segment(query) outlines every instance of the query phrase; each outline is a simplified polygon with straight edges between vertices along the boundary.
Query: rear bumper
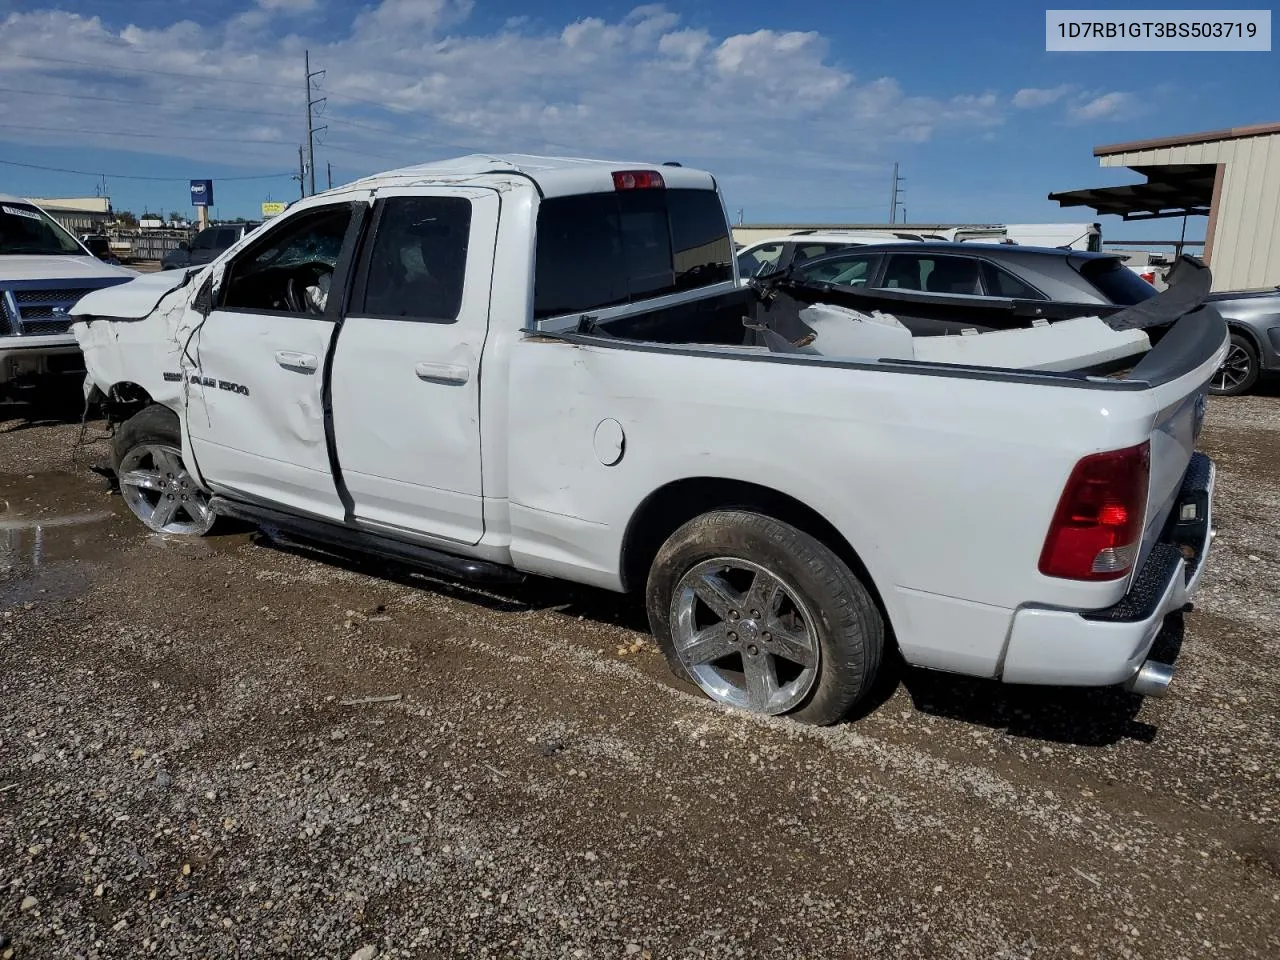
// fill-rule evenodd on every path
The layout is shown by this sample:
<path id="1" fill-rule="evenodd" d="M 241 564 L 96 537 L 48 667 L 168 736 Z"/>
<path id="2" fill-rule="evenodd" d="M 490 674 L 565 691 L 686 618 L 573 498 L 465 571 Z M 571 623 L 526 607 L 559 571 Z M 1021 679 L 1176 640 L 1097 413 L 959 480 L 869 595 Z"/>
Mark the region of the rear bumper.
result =
<path id="1" fill-rule="evenodd" d="M 1131 682 L 1143 665 L 1169 614 L 1180 611 L 1196 592 L 1214 534 L 1212 526 L 1212 496 L 1216 473 L 1213 462 L 1204 454 L 1194 454 L 1168 525 L 1134 580 L 1130 590 L 1114 607 L 1088 612 L 1029 607 L 1015 612 L 1001 675 L 1009 683 L 1085 686 L 1104 686 Z M 1181 519 L 1185 511 L 1195 504 L 1195 518 Z"/>

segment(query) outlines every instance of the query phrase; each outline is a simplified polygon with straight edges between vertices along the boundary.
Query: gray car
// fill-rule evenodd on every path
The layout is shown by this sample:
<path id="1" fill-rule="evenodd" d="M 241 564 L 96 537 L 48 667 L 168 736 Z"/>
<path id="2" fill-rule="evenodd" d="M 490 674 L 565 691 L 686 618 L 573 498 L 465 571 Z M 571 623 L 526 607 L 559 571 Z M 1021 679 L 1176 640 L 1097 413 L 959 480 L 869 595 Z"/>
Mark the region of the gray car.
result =
<path id="1" fill-rule="evenodd" d="M 1232 396 L 1246 393 L 1254 387 L 1264 372 L 1280 371 L 1280 286 L 1270 290 L 1210 294 L 1208 299 L 1227 322 L 1231 335 L 1231 344 L 1226 359 L 1211 383 L 1211 393 Z"/>
<path id="2" fill-rule="evenodd" d="M 1096 307 L 1123 308 L 1156 296 L 1157 290 L 1125 266 L 1119 254 L 1024 246 L 946 242 L 920 242 L 860 246 L 826 254 L 792 265 L 786 275 L 805 284 L 832 284 L 873 293 L 880 309 L 913 317 L 919 327 L 939 334 L 1023 327 L 1037 320 L 1059 320 L 1095 311 Z M 1232 334 L 1231 348 L 1209 391 L 1218 395 L 1236 395 L 1252 389 L 1263 370 L 1280 370 L 1280 290 L 1213 294 L 1208 299 L 1228 323 Z"/>
<path id="3" fill-rule="evenodd" d="M 164 255 L 161 265 L 163 270 L 178 269 L 194 266 L 201 266 L 210 262 L 258 226 L 258 222 L 245 222 L 213 225 L 201 230 L 190 243 L 184 242 Z"/>

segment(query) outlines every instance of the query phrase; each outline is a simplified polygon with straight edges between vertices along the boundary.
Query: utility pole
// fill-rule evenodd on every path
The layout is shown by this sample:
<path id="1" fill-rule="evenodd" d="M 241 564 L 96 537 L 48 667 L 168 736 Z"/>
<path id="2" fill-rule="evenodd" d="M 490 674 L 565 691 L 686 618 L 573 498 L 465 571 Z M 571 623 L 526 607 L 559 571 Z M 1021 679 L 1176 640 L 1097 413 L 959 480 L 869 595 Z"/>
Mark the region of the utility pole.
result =
<path id="1" fill-rule="evenodd" d="M 902 205 L 905 213 L 905 205 L 901 204 L 899 198 L 902 191 L 899 184 L 905 181 L 905 178 L 899 176 L 899 162 L 895 161 L 893 165 L 893 173 L 891 193 L 891 202 L 889 216 L 889 224 L 895 224 L 898 207 Z"/>
<path id="2" fill-rule="evenodd" d="M 327 128 L 327 126 L 315 127 L 313 111 L 316 106 L 325 103 L 327 98 L 322 97 L 317 99 L 312 99 L 312 80 L 325 74 L 325 70 L 311 71 L 309 60 L 309 50 L 305 50 L 304 55 L 304 66 L 306 93 L 307 168 L 310 194 L 315 195 L 314 137 L 316 133 Z M 304 187 L 304 197 L 306 192 Z"/>
<path id="3" fill-rule="evenodd" d="M 299 171 L 296 178 L 299 182 L 300 186 L 300 199 L 305 199 L 306 193 L 304 147 L 300 144 L 298 149 L 299 157 Z"/>
<path id="4" fill-rule="evenodd" d="M 331 162 L 327 162 L 327 173 L 328 189 L 331 190 L 333 185 L 332 174 L 332 166 Z"/>

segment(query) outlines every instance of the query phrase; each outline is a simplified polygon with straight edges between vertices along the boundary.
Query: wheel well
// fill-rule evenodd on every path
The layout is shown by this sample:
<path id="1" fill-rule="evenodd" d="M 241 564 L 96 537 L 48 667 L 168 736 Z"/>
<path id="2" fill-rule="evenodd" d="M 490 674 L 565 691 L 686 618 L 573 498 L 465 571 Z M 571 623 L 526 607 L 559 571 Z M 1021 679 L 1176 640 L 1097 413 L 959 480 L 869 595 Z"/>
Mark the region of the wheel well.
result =
<path id="1" fill-rule="evenodd" d="M 643 501 L 630 520 L 623 542 L 621 570 L 624 590 L 643 590 L 652 563 L 662 545 L 676 529 L 691 519 L 712 510 L 745 509 L 760 513 L 789 524 L 817 539 L 840 557 L 870 591 L 887 624 L 888 618 L 877 588 L 865 565 L 852 546 L 836 528 L 819 513 L 797 499 L 767 487 L 743 481 L 705 477 L 679 480 L 660 488 Z"/>
<path id="2" fill-rule="evenodd" d="M 108 421 L 112 423 L 121 423 L 154 403 L 148 392 L 138 384 L 126 381 L 112 385 L 103 401 L 103 405 Z"/>
<path id="3" fill-rule="evenodd" d="M 1263 359 L 1265 355 L 1260 338 L 1251 328 L 1228 321 L 1227 325 L 1230 333 L 1241 335 L 1251 343 L 1259 359 Z"/>

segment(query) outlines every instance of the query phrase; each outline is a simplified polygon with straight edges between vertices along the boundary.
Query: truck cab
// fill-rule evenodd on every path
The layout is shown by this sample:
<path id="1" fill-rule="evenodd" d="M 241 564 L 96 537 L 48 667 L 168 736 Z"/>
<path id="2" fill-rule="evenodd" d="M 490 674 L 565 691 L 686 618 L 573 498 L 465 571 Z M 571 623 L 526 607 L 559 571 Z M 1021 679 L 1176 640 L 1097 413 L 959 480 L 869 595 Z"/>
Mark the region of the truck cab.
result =
<path id="1" fill-rule="evenodd" d="M 55 388 L 60 381 L 83 379 L 84 370 L 80 349 L 71 330 L 70 308 L 82 297 L 93 291 L 128 281 L 138 275 L 129 269 L 103 262 L 37 205 L 28 200 L 0 195 L 0 396 L 24 396 L 42 388 Z"/>

